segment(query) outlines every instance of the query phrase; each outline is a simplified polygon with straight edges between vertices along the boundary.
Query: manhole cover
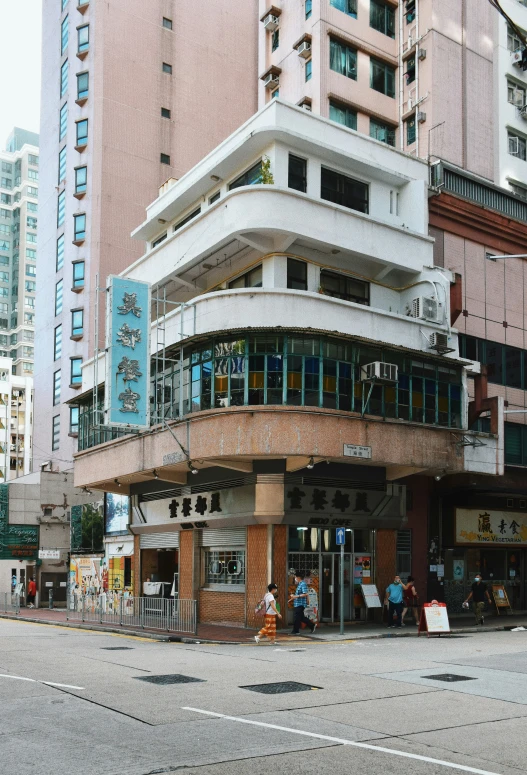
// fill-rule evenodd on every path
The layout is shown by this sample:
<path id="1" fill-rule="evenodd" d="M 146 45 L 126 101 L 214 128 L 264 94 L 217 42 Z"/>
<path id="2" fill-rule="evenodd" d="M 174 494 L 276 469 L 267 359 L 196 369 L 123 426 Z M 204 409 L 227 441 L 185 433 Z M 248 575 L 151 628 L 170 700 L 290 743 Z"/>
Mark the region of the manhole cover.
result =
<path id="1" fill-rule="evenodd" d="M 471 677 L 453 674 L 445 673 L 447 674 L 442 674 L 430 676 L 422 676 L 422 677 L 430 680 L 434 680 L 446 682 L 457 682 L 461 681 L 478 680 L 474 677 Z"/>
<path id="2" fill-rule="evenodd" d="M 131 647 L 123 647 L 116 646 L 112 647 L 101 647 L 101 650 L 135 650 Z"/>
<path id="3" fill-rule="evenodd" d="M 244 686 L 238 687 L 252 691 L 267 694 L 280 694 L 284 693 L 308 691 L 320 689 L 322 687 L 315 687 L 306 684 L 295 682 L 278 682 L 278 683 Z"/>
<path id="4" fill-rule="evenodd" d="M 161 685 L 179 684 L 197 682 L 204 682 L 203 680 L 179 674 L 169 674 L 167 675 L 159 675 L 139 677 L 134 677 L 135 679 Z"/>

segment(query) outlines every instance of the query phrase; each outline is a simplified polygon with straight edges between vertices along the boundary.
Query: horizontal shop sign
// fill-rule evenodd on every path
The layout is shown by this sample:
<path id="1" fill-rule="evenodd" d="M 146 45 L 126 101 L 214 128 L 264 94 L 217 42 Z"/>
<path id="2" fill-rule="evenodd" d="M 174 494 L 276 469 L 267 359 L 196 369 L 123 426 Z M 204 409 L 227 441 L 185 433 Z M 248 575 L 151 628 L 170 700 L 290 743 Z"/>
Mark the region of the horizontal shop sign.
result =
<path id="1" fill-rule="evenodd" d="M 364 446 L 349 444 L 343 444 L 343 455 L 346 456 L 359 458 L 366 459 L 372 459 L 372 448 L 368 446 Z"/>
<path id="2" fill-rule="evenodd" d="M 60 559 L 61 550 L 57 549 L 40 549 L 38 553 L 38 559 Z"/>
<path id="3" fill-rule="evenodd" d="M 527 545 L 527 513 L 508 511 L 480 509 L 472 509 L 456 508 L 456 543 L 468 545 L 473 544 L 513 545 Z"/>

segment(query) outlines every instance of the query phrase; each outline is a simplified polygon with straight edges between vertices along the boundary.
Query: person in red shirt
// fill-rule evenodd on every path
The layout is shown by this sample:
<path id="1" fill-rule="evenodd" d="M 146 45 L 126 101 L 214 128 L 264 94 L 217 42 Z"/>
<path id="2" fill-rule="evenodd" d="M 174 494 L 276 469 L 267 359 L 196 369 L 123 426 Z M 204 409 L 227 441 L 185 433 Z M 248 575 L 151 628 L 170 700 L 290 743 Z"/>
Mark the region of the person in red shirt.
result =
<path id="1" fill-rule="evenodd" d="M 404 608 L 402 616 L 402 622 L 404 626 L 404 618 L 409 609 L 411 608 L 416 626 L 419 622 L 418 598 L 414 583 L 414 577 L 409 575 L 406 585 L 404 585 Z"/>
<path id="2" fill-rule="evenodd" d="M 27 604 L 28 608 L 34 608 L 34 604 L 36 593 L 36 583 L 32 577 L 29 582 L 28 588 L 27 599 Z"/>

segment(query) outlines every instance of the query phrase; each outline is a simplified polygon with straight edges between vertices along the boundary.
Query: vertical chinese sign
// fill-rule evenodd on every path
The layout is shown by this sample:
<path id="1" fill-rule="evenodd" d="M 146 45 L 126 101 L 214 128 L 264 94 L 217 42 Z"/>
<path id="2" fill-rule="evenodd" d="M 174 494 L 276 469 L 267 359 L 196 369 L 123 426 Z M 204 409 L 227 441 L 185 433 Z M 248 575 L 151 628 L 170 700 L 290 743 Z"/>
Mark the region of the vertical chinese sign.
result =
<path id="1" fill-rule="evenodd" d="M 108 282 L 107 314 L 106 321 L 106 372 L 105 413 L 106 423 L 110 425 L 128 425 L 138 428 L 149 428 L 150 357 L 150 285 L 146 282 L 131 280 L 122 277 L 110 276 Z"/>

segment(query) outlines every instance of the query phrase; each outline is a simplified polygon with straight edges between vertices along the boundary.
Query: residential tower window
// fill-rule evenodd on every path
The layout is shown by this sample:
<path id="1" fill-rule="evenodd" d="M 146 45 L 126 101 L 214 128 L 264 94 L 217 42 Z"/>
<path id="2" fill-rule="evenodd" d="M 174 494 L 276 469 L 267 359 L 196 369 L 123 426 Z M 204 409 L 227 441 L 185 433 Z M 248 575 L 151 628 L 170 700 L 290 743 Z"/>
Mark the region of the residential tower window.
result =
<path id="1" fill-rule="evenodd" d="M 210 205 L 214 204 L 215 202 L 219 200 L 221 195 L 221 191 L 217 191 L 209 198 L 208 203 Z"/>
<path id="2" fill-rule="evenodd" d="M 307 160 L 289 153 L 288 168 L 288 187 L 304 193 L 307 191 Z"/>
<path id="3" fill-rule="evenodd" d="M 165 29 L 172 30 L 173 27 L 172 20 L 166 17 L 163 17 L 163 26 Z"/>
<path id="4" fill-rule="evenodd" d="M 73 310 L 71 314 L 72 318 L 71 323 L 71 337 L 82 337 L 84 332 L 84 327 L 83 323 L 84 317 L 84 309 L 79 309 L 77 310 Z"/>
<path id="5" fill-rule="evenodd" d="M 54 328 L 54 359 L 55 361 L 61 356 L 62 338 L 62 324 L 60 324 Z"/>
<path id="6" fill-rule="evenodd" d="M 409 84 L 415 81 L 416 71 L 416 61 L 415 54 L 406 60 L 406 83 Z"/>
<path id="7" fill-rule="evenodd" d="M 391 146 L 395 146 L 396 140 L 396 132 L 395 128 L 391 126 L 372 119 L 370 119 L 370 137 L 387 144 Z"/>
<path id="8" fill-rule="evenodd" d="M 388 96 L 394 98 L 395 96 L 395 68 L 380 60 L 370 58 L 370 84 L 371 88 Z"/>
<path id="9" fill-rule="evenodd" d="M 65 208 L 66 196 L 65 191 L 61 191 L 58 196 L 57 221 L 57 227 L 63 226 L 65 219 Z"/>
<path id="10" fill-rule="evenodd" d="M 357 0 L 330 0 L 330 5 L 345 13 L 353 18 L 357 18 Z"/>
<path id="11" fill-rule="evenodd" d="M 52 451 L 55 451 L 59 449 L 60 441 L 60 415 L 57 415 L 52 418 Z"/>
<path id="12" fill-rule="evenodd" d="M 79 426 L 79 407 L 70 407 L 70 425 L 69 432 L 73 435 L 78 434 Z"/>
<path id="13" fill-rule="evenodd" d="M 84 287 L 85 281 L 85 261 L 77 261 L 72 264 L 73 270 L 73 289 L 79 289 Z"/>
<path id="14" fill-rule="evenodd" d="M 88 141 L 88 119 L 84 119 L 76 122 L 76 146 L 81 147 L 86 145 Z"/>
<path id="15" fill-rule="evenodd" d="M 61 371 L 59 370 L 54 372 L 53 379 L 53 406 L 57 406 L 60 402 L 61 386 Z"/>
<path id="16" fill-rule="evenodd" d="M 63 233 L 57 240 L 56 251 L 56 271 L 62 269 L 64 261 L 64 242 L 65 238 Z"/>
<path id="17" fill-rule="evenodd" d="M 395 9 L 389 5 L 383 3 L 378 0 L 370 0 L 370 26 L 380 32 L 392 38 L 395 38 Z"/>
<path id="18" fill-rule="evenodd" d="M 262 265 L 260 265 L 247 272 L 229 283 L 228 287 L 231 289 L 262 287 Z"/>
<path id="19" fill-rule="evenodd" d="M 156 247 L 160 244 L 165 240 L 167 239 L 167 232 L 165 231 L 164 233 L 154 240 L 152 241 L 151 246 L 152 249 Z"/>
<path id="20" fill-rule="evenodd" d="M 75 193 L 82 193 L 86 192 L 87 184 L 87 167 L 86 166 L 82 167 L 75 168 Z"/>
<path id="21" fill-rule="evenodd" d="M 160 155 L 160 163 L 167 165 L 170 165 L 170 156 L 166 154 L 162 153 Z"/>
<path id="22" fill-rule="evenodd" d="M 162 65 L 162 72 L 169 74 L 172 74 L 172 67 L 170 64 L 163 62 Z"/>
<path id="23" fill-rule="evenodd" d="M 273 53 L 279 46 L 279 29 L 277 29 L 273 31 L 272 36 L 272 43 L 271 47 Z"/>
<path id="24" fill-rule="evenodd" d="M 89 72 L 84 72 L 77 75 L 77 99 L 80 100 L 88 98 L 89 88 Z"/>
<path id="25" fill-rule="evenodd" d="M 287 288 L 298 290 L 307 291 L 307 262 L 289 258 L 287 260 Z"/>
<path id="26" fill-rule="evenodd" d="M 250 185 L 260 184 L 262 181 L 262 162 L 260 160 L 252 167 L 232 182 L 229 185 L 229 191 L 239 187 Z"/>
<path id="27" fill-rule="evenodd" d="M 508 81 L 508 102 L 518 107 L 524 107 L 527 103 L 527 94 L 526 87 L 511 81 Z"/>
<path id="28" fill-rule="evenodd" d="M 527 160 L 527 152 L 526 139 L 517 135 L 510 131 L 507 132 L 508 138 L 508 150 L 509 154 L 517 157 L 523 160 Z"/>
<path id="29" fill-rule="evenodd" d="M 306 82 L 310 80 L 312 76 L 312 59 L 310 59 L 306 61 L 305 66 L 305 80 Z"/>
<path id="30" fill-rule="evenodd" d="M 522 42 L 515 31 L 510 27 L 508 25 L 507 34 L 507 47 L 509 51 L 514 52 L 519 49 L 524 48 Z"/>
<path id="31" fill-rule="evenodd" d="M 356 49 L 350 47 L 334 39 L 330 39 L 330 68 L 336 72 L 346 76 L 357 81 L 357 53 Z"/>
<path id="32" fill-rule="evenodd" d="M 161 107 L 161 116 L 164 118 L 170 119 L 171 117 L 171 112 L 169 109 Z"/>
<path id="33" fill-rule="evenodd" d="M 305 0 L 305 18 L 306 20 L 310 18 L 312 14 L 312 0 Z"/>
<path id="34" fill-rule="evenodd" d="M 62 97 L 66 94 L 68 86 L 68 70 L 69 66 L 68 64 L 68 60 L 66 60 L 61 67 L 60 76 L 60 97 Z"/>
<path id="35" fill-rule="evenodd" d="M 66 160 L 67 152 L 67 147 L 65 146 L 59 151 L 58 164 L 58 184 L 65 180 L 66 176 L 67 158 Z"/>
<path id="36" fill-rule="evenodd" d="M 369 283 L 358 280 L 352 277 L 333 272 L 326 270 L 322 270 L 320 277 L 321 290 L 327 295 L 344 300 L 364 305 L 369 305 L 370 292 Z"/>
<path id="37" fill-rule="evenodd" d="M 38 188 L 30 186 L 27 187 L 27 192 L 28 196 L 38 197 Z M 20 199 L 16 200 L 19 201 L 19 200 Z M 19 194 L 18 197 L 20 196 Z"/>
<path id="38" fill-rule="evenodd" d="M 82 358 L 72 358 L 70 362 L 71 363 L 70 380 L 70 385 L 78 385 L 82 384 Z"/>
<path id="39" fill-rule="evenodd" d="M 80 214 L 78 215 L 74 215 L 74 241 L 76 242 L 85 240 L 86 234 L 86 214 Z"/>
<path id="40" fill-rule="evenodd" d="M 28 169 L 28 178 L 32 180 L 38 180 L 39 178 L 39 174 L 38 170 Z"/>
<path id="41" fill-rule="evenodd" d="M 55 298 L 55 316 L 59 316 L 62 312 L 63 304 L 63 280 L 61 279 L 56 283 Z"/>
<path id="42" fill-rule="evenodd" d="M 367 213 L 369 205 L 368 200 L 368 185 L 364 183 L 332 170 L 322 167 L 321 172 L 321 198 L 360 212 Z"/>
<path id="43" fill-rule="evenodd" d="M 330 100 L 329 107 L 329 116 L 330 120 L 334 121 L 353 130 L 357 129 L 357 112 L 342 103 L 339 103 L 333 100 Z"/>
<path id="44" fill-rule="evenodd" d="M 63 55 L 67 49 L 69 34 L 69 18 L 67 15 L 63 20 L 61 24 L 61 55 Z"/>
<path id="45" fill-rule="evenodd" d="M 180 221 L 173 226 L 173 233 L 180 229 L 201 213 L 201 206 L 200 206 Z"/>
<path id="46" fill-rule="evenodd" d="M 59 141 L 63 139 L 66 135 L 67 131 L 67 118 L 68 114 L 67 103 L 64 103 L 60 110 L 59 123 Z"/>
<path id="47" fill-rule="evenodd" d="M 83 25 L 77 29 L 77 49 L 78 53 L 83 53 L 89 49 L 89 25 Z"/>
<path id="48" fill-rule="evenodd" d="M 405 122 L 406 126 L 406 139 L 407 145 L 412 145 L 416 140 L 416 120 L 414 115 L 412 118 L 410 118 Z"/>
<path id="49" fill-rule="evenodd" d="M 213 550 L 206 549 L 204 553 L 205 581 L 205 585 L 217 584 L 239 586 L 245 584 L 245 549 L 239 549 Z"/>

